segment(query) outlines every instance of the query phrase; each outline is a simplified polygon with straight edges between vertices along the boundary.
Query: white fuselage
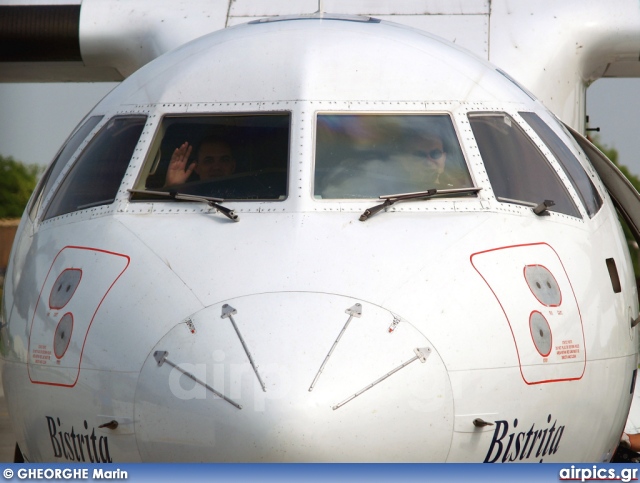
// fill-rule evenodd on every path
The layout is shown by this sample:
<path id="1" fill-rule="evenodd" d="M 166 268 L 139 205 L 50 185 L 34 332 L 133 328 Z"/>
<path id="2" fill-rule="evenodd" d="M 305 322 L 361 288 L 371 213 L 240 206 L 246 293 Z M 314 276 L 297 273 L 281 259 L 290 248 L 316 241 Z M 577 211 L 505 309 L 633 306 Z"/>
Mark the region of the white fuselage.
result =
<path id="1" fill-rule="evenodd" d="M 156 60 L 119 86 L 90 115 L 103 115 L 36 209 L 23 217 L 6 282 L 2 334 L 3 382 L 19 445 L 29 461 L 453 461 L 500 462 L 609 461 L 627 417 L 637 362 L 637 330 L 629 325 L 638 315 L 637 293 L 628 251 L 612 202 L 584 154 L 543 107 L 492 68 L 448 44 L 402 27 L 332 20 L 303 20 L 239 27 L 208 36 Z M 444 114 L 450 116 L 477 195 L 398 202 L 362 223 L 358 218 L 377 199 L 321 199 L 313 196 L 317 115 L 328 114 Z M 133 199 L 128 189 L 142 190 L 166 117 L 267 113 L 284 112 L 290 115 L 287 197 L 276 201 L 224 201 L 241 219 L 235 224 L 202 202 Z M 579 214 L 535 215 L 530 206 L 497 199 L 469 122 L 469 114 L 504 112 L 522 127 L 563 183 Z M 114 116 L 146 115 L 145 125 L 114 201 L 46 219 L 46 210 L 66 174 L 97 132 Z M 590 216 L 560 164 L 519 114 L 533 111 L 562 138 L 592 181 L 604 203 Z M 606 260 L 614 260 L 621 288 L 615 292 Z M 539 337 L 532 328 L 534 313 L 548 324 Z M 536 292 L 537 273 L 554 283 Z M 55 295 L 68 283 L 71 296 Z"/>

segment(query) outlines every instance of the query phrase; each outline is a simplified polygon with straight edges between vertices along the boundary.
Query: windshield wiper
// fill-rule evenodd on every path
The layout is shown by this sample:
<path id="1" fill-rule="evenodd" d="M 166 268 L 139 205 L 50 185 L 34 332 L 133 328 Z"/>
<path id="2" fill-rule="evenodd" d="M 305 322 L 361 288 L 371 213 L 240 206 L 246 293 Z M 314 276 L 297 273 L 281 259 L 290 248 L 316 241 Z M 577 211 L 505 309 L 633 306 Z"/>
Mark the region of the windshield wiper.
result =
<path id="1" fill-rule="evenodd" d="M 372 216 L 389 206 L 399 201 L 415 200 L 422 199 L 429 199 L 438 195 L 462 194 L 477 193 L 483 188 L 478 187 L 470 187 L 466 188 L 445 189 L 441 190 L 435 189 L 430 189 L 425 191 L 408 193 L 385 195 L 378 196 L 379 198 L 385 200 L 384 202 L 365 210 L 358 220 L 365 221 Z"/>
<path id="2" fill-rule="evenodd" d="M 140 190 L 135 190 L 129 189 L 128 191 L 133 194 L 146 194 L 166 197 L 180 201 L 193 201 L 206 203 L 228 218 L 236 222 L 240 220 L 235 211 L 219 204 L 225 199 L 212 197 L 192 195 L 180 193 L 176 191 L 162 191 Z"/>

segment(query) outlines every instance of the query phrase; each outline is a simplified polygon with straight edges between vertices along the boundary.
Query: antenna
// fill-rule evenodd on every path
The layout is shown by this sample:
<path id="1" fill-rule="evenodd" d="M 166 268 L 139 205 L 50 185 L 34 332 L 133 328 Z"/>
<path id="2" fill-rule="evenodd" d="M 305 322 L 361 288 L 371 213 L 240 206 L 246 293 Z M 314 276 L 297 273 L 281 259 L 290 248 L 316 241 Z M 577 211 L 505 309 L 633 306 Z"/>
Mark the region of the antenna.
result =
<path id="1" fill-rule="evenodd" d="M 323 16 L 325 12 L 324 9 L 324 0 L 318 0 L 318 9 L 317 13 L 319 13 L 321 18 Z"/>

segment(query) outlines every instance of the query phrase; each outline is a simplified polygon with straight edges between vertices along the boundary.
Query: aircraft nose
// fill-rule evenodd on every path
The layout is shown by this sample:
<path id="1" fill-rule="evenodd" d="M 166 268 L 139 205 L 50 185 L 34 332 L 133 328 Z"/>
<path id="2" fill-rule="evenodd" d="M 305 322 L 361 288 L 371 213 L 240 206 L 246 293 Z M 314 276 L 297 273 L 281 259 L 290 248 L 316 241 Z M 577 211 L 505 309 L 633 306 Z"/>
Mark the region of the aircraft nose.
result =
<path id="1" fill-rule="evenodd" d="M 440 461 L 446 459 L 453 423 L 453 402 L 448 375 L 442 361 L 429 340 L 398 314 L 364 301 L 331 294 L 290 292 L 251 295 L 212 305 L 180 322 L 162 338 L 147 359 L 141 372 L 135 398 L 136 436 L 143 459 L 169 461 Z"/>

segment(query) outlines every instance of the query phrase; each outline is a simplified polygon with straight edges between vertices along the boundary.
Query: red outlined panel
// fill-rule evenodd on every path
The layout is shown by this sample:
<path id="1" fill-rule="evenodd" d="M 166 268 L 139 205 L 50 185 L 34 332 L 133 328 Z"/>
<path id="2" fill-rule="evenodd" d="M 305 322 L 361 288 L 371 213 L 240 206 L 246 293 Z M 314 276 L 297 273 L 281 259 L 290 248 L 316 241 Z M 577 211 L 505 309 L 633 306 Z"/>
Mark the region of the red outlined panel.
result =
<path id="1" fill-rule="evenodd" d="M 571 282 L 556 251 L 546 242 L 497 248 L 473 254 L 470 258 L 471 263 L 493 293 L 505 316 L 508 328 L 512 334 L 523 380 L 529 385 L 582 379 L 586 365 L 586 357 L 583 326 L 580 311 Z M 538 290 L 538 281 L 542 288 Z"/>
<path id="2" fill-rule="evenodd" d="M 111 289 L 130 264 L 130 258 L 126 255 L 94 248 L 73 246 L 67 246 L 60 251 L 54 259 L 41 289 L 32 318 L 29 336 L 28 359 L 28 373 L 32 383 L 71 387 L 76 385 L 79 375 L 87 336 L 97 312 Z"/>

